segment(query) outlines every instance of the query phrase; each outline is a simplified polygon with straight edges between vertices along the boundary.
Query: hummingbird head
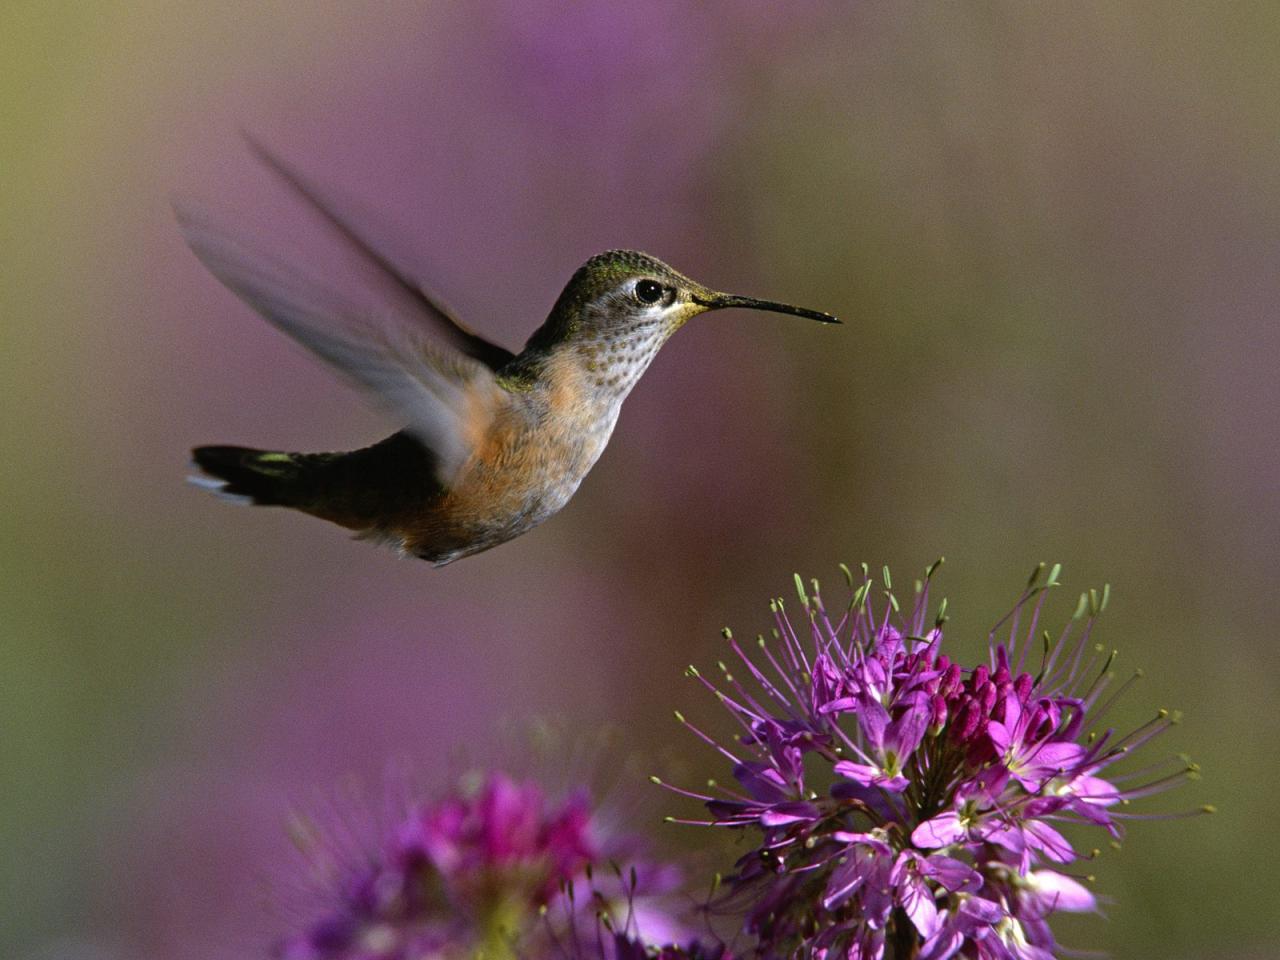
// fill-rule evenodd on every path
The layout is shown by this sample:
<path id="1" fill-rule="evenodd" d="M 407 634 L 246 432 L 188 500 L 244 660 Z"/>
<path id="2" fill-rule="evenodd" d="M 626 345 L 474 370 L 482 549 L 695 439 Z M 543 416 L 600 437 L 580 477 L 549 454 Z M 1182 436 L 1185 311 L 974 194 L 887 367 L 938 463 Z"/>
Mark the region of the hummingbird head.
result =
<path id="1" fill-rule="evenodd" d="M 584 352 L 589 368 L 600 372 L 600 385 L 629 389 L 668 338 L 693 317 L 708 311 L 737 307 L 796 315 L 825 323 L 840 323 L 834 316 L 791 305 L 714 291 L 690 279 L 649 254 L 628 250 L 612 250 L 592 257 L 577 270 L 564 289 L 543 326 L 531 338 L 527 348 L 548 349 L 569 342 Z"/>

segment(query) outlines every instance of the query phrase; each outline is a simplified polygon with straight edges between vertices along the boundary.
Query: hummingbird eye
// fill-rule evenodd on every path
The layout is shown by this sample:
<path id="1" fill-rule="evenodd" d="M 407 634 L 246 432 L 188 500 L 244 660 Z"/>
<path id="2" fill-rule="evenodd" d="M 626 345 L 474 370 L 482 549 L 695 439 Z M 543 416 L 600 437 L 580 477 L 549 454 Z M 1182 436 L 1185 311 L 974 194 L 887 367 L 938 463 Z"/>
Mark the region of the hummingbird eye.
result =
<path id="1" fill-rule="evenodd" d="M 641 304 L 650 305 L 658 302 L 662 297 L 664 292 L 662 285 L 651 279 L 641 279 L 634 285 L 634 296 Z"/>

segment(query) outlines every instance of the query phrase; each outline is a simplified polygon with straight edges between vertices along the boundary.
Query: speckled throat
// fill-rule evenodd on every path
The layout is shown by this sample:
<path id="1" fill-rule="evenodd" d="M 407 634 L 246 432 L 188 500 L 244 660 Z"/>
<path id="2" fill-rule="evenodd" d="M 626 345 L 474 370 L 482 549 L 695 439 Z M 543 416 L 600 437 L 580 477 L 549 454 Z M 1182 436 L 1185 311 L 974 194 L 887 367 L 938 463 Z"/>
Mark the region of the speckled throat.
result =
<path id="1" fill-rule="evenodd" d="M 613 402 L 620 403 L 643 375 L 664 344 L 684 321 L 674 323 L 659 317 L 632 319 L 629 323 L 615 325 L 591 324 L 582 336 L 573 338 L 566 346 L 580 361 L 591 384 Z"/>

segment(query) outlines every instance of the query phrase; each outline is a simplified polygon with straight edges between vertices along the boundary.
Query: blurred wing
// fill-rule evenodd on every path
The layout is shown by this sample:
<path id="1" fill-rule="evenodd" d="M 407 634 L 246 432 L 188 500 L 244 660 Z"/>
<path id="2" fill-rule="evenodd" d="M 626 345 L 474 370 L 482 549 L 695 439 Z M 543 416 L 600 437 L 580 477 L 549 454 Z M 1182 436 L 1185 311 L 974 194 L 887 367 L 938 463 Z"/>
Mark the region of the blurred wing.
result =
<path id="1" fill-rule="evenodd" d="M 467 329 L 450 310 L 428 292 L 420 282 L 383 250 L 379 250 L 351 224 L 350 218 L 341 216 L 331 198 L 325 197 L 294 168 L 272 154 L 245 132 L 245 138 L 255 155 L 313 209 L 343 242 L 353 258 L 367 266 L 373 280 L 404 301 L 405 312 L 412 312 L 416 321 L 449 346 L 495 370 L 513 358 L 514 354 Z"/>
<path id="2" fill-rule="evenodd" d="M 290 267 L 235 240 L 206 219 L 181 206 L 174 207 L 185 238 L 195 254 L 215 276 L 273 324 L 370 393 L 377 404 L 395 416 L 438 456 L 437 477 L 447 488 L 461 466 L 466 462 L 493 416 L 501 391 L 491 370 L 476 360 L 444 349 L 401 325 L 379 322 L 368 308 L 361 309 Z"/>

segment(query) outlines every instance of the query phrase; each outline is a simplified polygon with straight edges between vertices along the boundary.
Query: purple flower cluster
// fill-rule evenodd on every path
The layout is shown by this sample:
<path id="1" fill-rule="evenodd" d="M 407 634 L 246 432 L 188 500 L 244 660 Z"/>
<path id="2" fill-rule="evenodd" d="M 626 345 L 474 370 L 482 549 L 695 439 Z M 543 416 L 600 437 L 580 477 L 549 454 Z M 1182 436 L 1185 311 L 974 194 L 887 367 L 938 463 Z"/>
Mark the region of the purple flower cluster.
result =
<path id="1" fill-rule="evenodd" d="M 1064 867 L 1082 857 L 1058 827 L 1073 823 L 1096 827 L 1118 839 L 1126 802 L 1172 785 L 1196 773 L 1185 759 L 1118 776 L 1112 768 L 1175 721 L 1166 711 L 1124 736 L 1101 724 L 1120 691 L 1104 698 L 1114 656 L 1091 644 L 1093 621 L 1106 604 L 1107 591 L 1085 593 L 1072 621 L 1056 639 L 1038 631 L 1041 607 L 1059 572 L 1038 567 L 1014 609 L 990 632 L 988 662 L 964 669 L 941 650 L 945 600 L 936 618 L 928 618 L 928 588 L 936 563 L 916 585 L 914 606 L 903 613 L 884 571 L 883 596 L 865 568 L 849 608 L 829 616 L 817 589 L 797 582 L 809 638 L 803 640 L 778 600 L 773 605 L 776 628 L 770 641 L 760 636 L 757 656 L 749 656 L 728 630 L 725 635 L 740 662 L 741 678 L 722 663 L 724 682 L 717 687 L 691 667 L 690 672 L 715 693 L 744 729 L 736 747 L 724 746 L 677 716 L 730 761 L 740 790 L 714 785 L 712 795 L 680 790 L 705 802 L 713 819 L 693 822 L 760 830 L 762 841 L 739 861 L 728 889 L 748 906 L 747 927 L 763 957 L 948 958 L 1051 960 L 1057 945 L 1046 921 L 1055 910 L 1092 911 L 1096 897 Z"/>
<path id="2" fill-rule="evenodd" d="M 1119 840 L 1129 803 L 1196 776 L 1196 766 L 1176 757 L 1122 773 L 1120 765 L 1176 721 L 1166 710 L 1124 735 L 1104 724 L 1111 707 L 1138 675 L 1111 692 L 1113 654 L 1092 643 L 1092 630 L 1109 592 L 1082 595 L 1074 617 L 1056 638 L 1040 628 L 1041 608 L 1060 571 L 1038 567 L 1012 611 L 990 631 L 985 662 L 965 668 L 941 650 L 947 601 L 930 617 L 929 584 L 937 563 L 918 582 L 909 612 L 894 597 L 887 569 L 878 584 L 864 567 L 849 605 L 829 615 L 816 584 L 796 583 L 808 630 L 798 630 L 780 600 L 774 602 L 775 628 L 751 655 L 726 631 L 738 665 L 715 685 L 691 666 L 689 673 L 715 693 L 742 728 L 739 737 L 725 745 L 676 716 L 731 763 L 736 787 L 711 782 L 707 793 L 672 788 L 705 803 L 710 819 L 682 821 L 747 830 L 756 840 L 709 905 L 742 911 L 741 935 L 731 938 L 735 955 L 784 960 L 1050 960 L 1060 952 L 1048 922 L 1055 911 L 1095 911 L 1098 901 L 1071 865 L 1094 854 L 1077 852 L 1077 826 Z M 321 881 L 321 904 L 308 908 L 301 932 L 277 944 L 277 960 L 515 960 L 733 960 L 720 938 L 698 939 L 671 906 L 680 871 L 645 859 L 637 839 L 605 832 L 583 791 L 552 804 L 537 785 L 491 772 L 437 802 L 403 805 L 373 843 L 353 857 L 341 822 L 326 842 L 305 844 Z"/>
<path id="3" fill-rule="evenodd" d="M 335 842 L 309 844 L 308 855 L 321 874 L 321 910 L 307 922 L 303 931 L 280 942 L 274 954 L 280 960 L 410 960 L 460 957 L 608 957 L 647 948 L 636 916 L 644 915 L 665 933 L 674 928 L 651 899 L 669 891 L 680 880 L 673 868 L 639 862 L 624 875 L 619 868 L 594 874 L 591 866 L 633 855 L 636 845 L 630 838 L 602 836 L 585 792 L 576 792 L 557 805 L 550 804 L 537 784 L 516 782 L 502 773 L 490 773 L 472 790 L 456 792 L 437 802 L 412 806 L 381 839 L 381 844 L 348 863 L 335 856 Z"/>

